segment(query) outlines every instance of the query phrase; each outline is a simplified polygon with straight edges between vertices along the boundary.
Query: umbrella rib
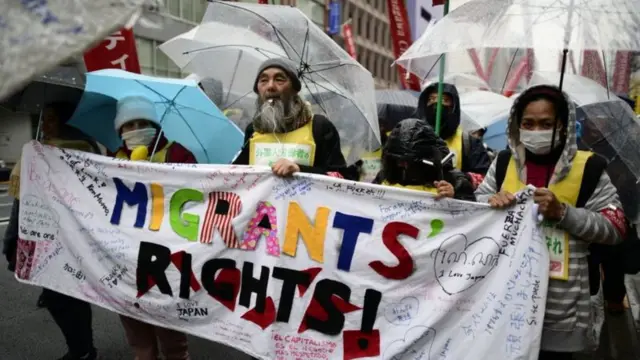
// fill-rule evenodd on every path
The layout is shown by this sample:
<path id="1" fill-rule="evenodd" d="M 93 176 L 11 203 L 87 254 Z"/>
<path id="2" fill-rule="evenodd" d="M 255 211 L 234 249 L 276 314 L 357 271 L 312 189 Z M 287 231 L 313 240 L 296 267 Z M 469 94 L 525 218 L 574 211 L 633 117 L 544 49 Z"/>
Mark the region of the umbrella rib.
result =
<path id="1" fill-rule="evenodd" d="M 176 112 L 186 125 L 189 129 L 196 140 L 201 147 L 203 149 L 208 161 L 211 161 L 207 150 L 202 143 L 190 125 L 176 105 L 175 101 L 180 94 L 188 87 L 184 85 L 170 101 L 170 105 L 166 108 L 161 120 L 161 125 L 164 120 L 165 116 L 171 107 L 175 108 Z M 195 111 L 199 111 L 200 110 L 188 108 Z M 210 113 L 206 115 L 211 115 Z M 186 108 L 188 107 L 183 107 Z"/>
<path id="2" fill-rule="evenodd" d="M 223 45 L 215 45 L 209 46 L 202 48 L 186 51 L 181 54 L 186 55 L 194 53 L 213 50 L 217 50 L 222 48 L 233 47 L 246 48 L 253 49 L 264 54 L 264 52 L 268 52 L 272 54 L 278 56 L 282 55 L 253 45 L 239 44 L 225 44 Z"/>
<path id="3" fill-rule="evenodd" d="M 256 16 L 262 20 L 267 24 L 272 27 L 273 30 L 281 45 L 286 54 L 287 52 L 285 47 L 283 41 L 287 43 L 294 53 L 300 57 L 300 56 L 297 52 L 293 46 L 275 26 L 267 18 L 260 14 L 256 12 L 249 9 L 238 6 L 230 2 L 216 2 L 216 4 L 221 4 L 219 5 L 233 7 L 237 9 L 251 13 Z M 290 56 L 287 53 L 287 56 L 292 60 Z"/>
<path id="4" fill-rule="evenodd" d="M 329 88 L 319 84 L 318 82 L 306 76 L 308 74 L 303 74 L 300 76 L 304 79 L 308 79 L 307 80 L 324 89 L 345 98 L 349 98 L 346 96 L 341 94 L 337 86 L 334 85 L 330 80 L 323 76 L 319 73 L 317 73 L 313 75 L 315 75 L 323 79 L 324 80 L 329 84 L 333 85 L 335 88 L 335 90 L 329 89 Z"/>
<path id="5" fill-rule="evenodd" d="M 352 99 L 341 94 L 335 92 L 329 89 L 325 88 L 326 90 L 335 94 L 341 96 L 351 103 L 360 113 L 365 119 L 367 118 L 358 105 Z M 328 113 L 321 103 L 316 97 L 315 93 L 310 93 L 311 96 L 315 99 L 317 104 L 322 108 L 324 112 L 328 115 Z M 307 80 L 311 81 L 313 84 L 322 87 L 322 86 L 318 84 L 318 83 L 303 76 L 301 80 L 305 83 L 308 89 L 309 87 L 308 83 L 307 85 Z M 369 122 L 367 121 L 369 125 L 370 130 L 373 130 Z"/>

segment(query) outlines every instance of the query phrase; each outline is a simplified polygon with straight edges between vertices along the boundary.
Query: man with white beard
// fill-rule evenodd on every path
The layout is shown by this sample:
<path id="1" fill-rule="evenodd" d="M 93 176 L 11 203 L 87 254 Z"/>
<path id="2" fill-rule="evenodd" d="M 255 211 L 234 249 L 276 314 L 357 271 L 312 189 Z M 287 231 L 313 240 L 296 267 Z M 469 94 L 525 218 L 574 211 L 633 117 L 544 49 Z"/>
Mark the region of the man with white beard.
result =
<path id="1" fill-rule="evenodd" d="M 286 177 L 298 172 L 325 174 L 350 178 L 340 144 L 340 139 L 337 129 L 325 116 L 313 113 L 310 105 L 298 95 L 302 85 L 295 65 L 291 60 L 283 58 L 267 59 L 260 67 L 254 85 L 254 90 L 258 95 L 256 115 L 245 131 L 245 140 L 241 153 L 233 163 L 240 165 L 263 165 L 271 167 L 275 175 Z"/>

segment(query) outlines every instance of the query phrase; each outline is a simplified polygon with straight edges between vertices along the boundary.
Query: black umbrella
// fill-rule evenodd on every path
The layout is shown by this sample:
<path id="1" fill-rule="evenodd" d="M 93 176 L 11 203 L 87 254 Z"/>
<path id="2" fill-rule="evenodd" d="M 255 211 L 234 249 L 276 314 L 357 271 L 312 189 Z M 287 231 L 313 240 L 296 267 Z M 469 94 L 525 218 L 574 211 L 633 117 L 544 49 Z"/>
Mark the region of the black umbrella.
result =
<path id="1" fill-rule="evenodd" d="M 380 125 L 384 128 L 390 130 L 399 122 L 412 116 L 416 110 L 418 103 L 419 92 L 403 90 L 377 90 L 375 93 L 378 115 Z"/>
<path id="2" fill-rule="evenodd" d="M 85 80 L 84 69 L 79 66 L 68 65 L 70 66 L 60 66 L 42 75 L 33 79 L 31 83 L 5 101 L 1 105 L 14 111 L 19 111 L 37 114 L 41 111 L 46 104 L 57 102 L 65 102 L 77 104 L 82 96 L 85 85 Z"/>

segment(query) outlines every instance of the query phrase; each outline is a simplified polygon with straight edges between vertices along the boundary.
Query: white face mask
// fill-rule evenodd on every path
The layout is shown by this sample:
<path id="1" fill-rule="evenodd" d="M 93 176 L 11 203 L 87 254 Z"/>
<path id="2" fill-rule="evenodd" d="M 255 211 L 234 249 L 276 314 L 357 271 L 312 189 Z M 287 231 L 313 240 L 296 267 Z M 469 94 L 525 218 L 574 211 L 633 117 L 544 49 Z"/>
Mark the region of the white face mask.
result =
<path id="1" fill-rule="evenodd" d="M 151 142 L 156 136 L 156 128 L 144 128 L 146 129 L 141 129 L 129 131 L 122 134 L 122 138 L 126 145 L 129 150 L 132 150 L 140 146 L 149 146 Z"/>
<path id="2" fill-rule="evenodd" d="M 538 130 L 534 131 L 530 130 L 520 129 L 520 140 L 527 150 L 533 153 L 538 155 L 542 155 L 547 154 L 551 152 L 551 142 L 553 135 L 553 130 Z M 554 143 L 554 147 L 558 147 L 561 143 L 560 138 L 560 131 L 556 131 L 556 137 Z"/>

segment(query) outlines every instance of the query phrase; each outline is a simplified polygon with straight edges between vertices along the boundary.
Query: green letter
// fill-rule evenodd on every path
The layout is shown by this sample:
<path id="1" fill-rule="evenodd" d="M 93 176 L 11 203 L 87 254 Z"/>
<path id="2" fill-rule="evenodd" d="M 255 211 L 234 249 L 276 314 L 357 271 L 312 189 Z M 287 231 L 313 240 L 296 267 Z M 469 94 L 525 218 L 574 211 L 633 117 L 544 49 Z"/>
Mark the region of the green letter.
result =
<path id="1" fill-rule="evenodd" d="M 172 196 L 170 202 L 170 224 L 175 233 L 184 238 L 190 241 L 197 241 L 199 225 L 200 216 L 187 213 L 182 214 L 182 209 L 187 202 L 194 201 L 202 202 L 204 198 L 203 193 L 194 189 L 182 189 L 175 192 Z"/>

